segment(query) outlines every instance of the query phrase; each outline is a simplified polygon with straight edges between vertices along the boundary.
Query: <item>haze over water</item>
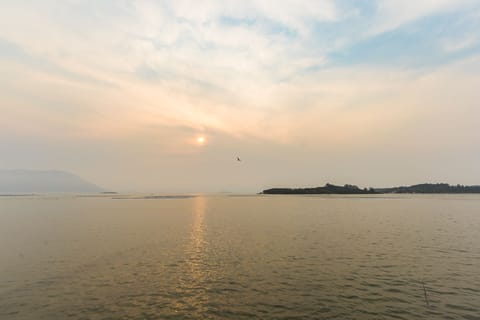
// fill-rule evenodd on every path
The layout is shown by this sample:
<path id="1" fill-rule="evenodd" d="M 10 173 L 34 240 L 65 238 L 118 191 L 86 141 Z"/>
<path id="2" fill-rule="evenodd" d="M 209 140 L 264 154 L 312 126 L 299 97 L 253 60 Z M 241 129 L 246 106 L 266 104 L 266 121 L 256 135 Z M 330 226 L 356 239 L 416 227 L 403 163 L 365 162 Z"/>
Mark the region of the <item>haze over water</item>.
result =
<path id="1" fill-rule="evenodd" d="M 0 319 L 8 319 L 295 319 L 480 319 L 480 214 L 480 195 L 288 196 L 223 196 L 149 199 L 113 199 L 109 197 L 55 196 L 0 197 Z M 427 303 L 422 282 L 427 290 Z"/>
<path id="2" fill-rule="evenodd" d="M 311 191 L 358 192 L 370 187 L 395 192 L 480 192 L 480 0 L 124 0 L 0 1 L 0 320 L 127 319 L 451 319 L 480 320 L 480 195 L 269 196 L 252 194 L 274 188 L 306 188 Z M 148 193 L 188 195 L 144 197 Z M 386 189 L 428 183 L 412 189 Z"/>

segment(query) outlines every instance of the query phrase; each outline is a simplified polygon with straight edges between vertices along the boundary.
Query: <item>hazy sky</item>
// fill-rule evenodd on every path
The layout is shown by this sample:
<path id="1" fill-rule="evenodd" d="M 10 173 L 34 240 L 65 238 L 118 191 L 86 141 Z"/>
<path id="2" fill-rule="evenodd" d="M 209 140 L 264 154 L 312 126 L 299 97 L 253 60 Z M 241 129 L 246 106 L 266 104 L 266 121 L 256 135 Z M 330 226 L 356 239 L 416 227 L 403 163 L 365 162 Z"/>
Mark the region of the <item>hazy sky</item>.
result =
<path id="1" fill-rule="evenodd" d="M 368 0 L 204 1 L 8 0 L 0 2 L 0 168 L 47 169 L 68 170 L 108 189 L 169 192 L 192 191 L 257 191 L 274 186 L 304 186 L 353 183 L 362 186 L 387 186 L 425 182 L 480 184 L 480 0 Z M 201 135 L 206 140 L 202 145 L 196 141 Z"/>

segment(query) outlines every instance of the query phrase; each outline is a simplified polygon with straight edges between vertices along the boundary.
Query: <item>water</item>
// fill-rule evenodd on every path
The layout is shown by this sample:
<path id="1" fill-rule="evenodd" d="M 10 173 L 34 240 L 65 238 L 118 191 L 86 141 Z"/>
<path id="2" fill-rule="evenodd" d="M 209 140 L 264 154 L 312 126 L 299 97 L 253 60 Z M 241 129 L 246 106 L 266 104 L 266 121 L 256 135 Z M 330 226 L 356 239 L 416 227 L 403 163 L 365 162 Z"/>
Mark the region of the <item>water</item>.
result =
<path id="1" fill-rule="evenodd" d="M 480 195 L 402 195 L 391 196 L 214 196 L 141 198 L 60 196 L 0 197 L 0 319 L 333 319 L 480 319 Z"/>

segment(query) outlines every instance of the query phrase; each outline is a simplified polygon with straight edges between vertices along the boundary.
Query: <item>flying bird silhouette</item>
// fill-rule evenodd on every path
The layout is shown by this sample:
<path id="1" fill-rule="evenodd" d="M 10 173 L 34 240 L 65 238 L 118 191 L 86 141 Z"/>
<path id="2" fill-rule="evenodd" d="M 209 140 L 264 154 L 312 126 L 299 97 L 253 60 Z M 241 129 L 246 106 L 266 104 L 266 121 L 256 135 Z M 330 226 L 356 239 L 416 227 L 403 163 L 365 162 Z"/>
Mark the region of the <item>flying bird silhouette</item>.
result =
<path id="1" fill-rule="evenodd" d="M 237 161 L 241 162 L 241 160 L 238 156 L 237 159 L 236 157 Z"/>

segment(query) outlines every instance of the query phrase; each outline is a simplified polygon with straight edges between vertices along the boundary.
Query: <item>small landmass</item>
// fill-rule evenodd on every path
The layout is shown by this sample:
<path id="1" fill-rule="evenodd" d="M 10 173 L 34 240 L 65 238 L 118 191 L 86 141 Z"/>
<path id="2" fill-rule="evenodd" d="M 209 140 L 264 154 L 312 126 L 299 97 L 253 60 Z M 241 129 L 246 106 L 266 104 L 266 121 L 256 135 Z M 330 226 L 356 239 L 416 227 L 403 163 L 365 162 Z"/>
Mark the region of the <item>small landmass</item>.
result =
<path id="1" fill-rule="evenodd" d="M 450 185 L 446 183 L 439 183 L 435 184 L 429 183 L 420 184 L 409 186 L 405 186 L 385 188 L 359 188 L 359 186 L 347 184 L 343 186 L 338 186 L 327 183 L 324 187 L 302 188 L 275 188 L 263 190 L 260 194 L 375 194 L 412 193 L 435 194 L 441 193 L 446 194 L 453 193 L 462 194 L 480 193 L 480 185 L 471 186 L 457 185 Z"/>
<path id="2" fill-rule="evenodd" d="M 195 195 L 148 195 L 146 196 L 130 196 L 114 197 L 111 199 L 116 200 L 150 200 L 179 199 L 185 199 L 194 198 L 197 196 Z"/>
<path id="3" fill-rule="evenodd" d="M 357 186 L 347 184 L 343 186 L 338 186 L 327 183 L 324 187 L 304 188 L 274 188 L 265 190 L 261 193 L 266 194 L 374 194 L 378 193 L 372 188 L 367 189 L 367 188 L 362 189 Z"/>
<path id="4" fill-rule="evenodd" d="M 472 193 L 480 193 L 480 185 L 471 186 L 457 185 L 450 185 L 446 183 L 438 183 L 436 184 L 428 183 L 409 186 L 405 186 L 389 188 L 378 188 L 374 189 L 379 193 L 420 193 L 435 194 L 442 193 L 446 194 L 451 193 L 461 193 L 465 194 Z"/>

